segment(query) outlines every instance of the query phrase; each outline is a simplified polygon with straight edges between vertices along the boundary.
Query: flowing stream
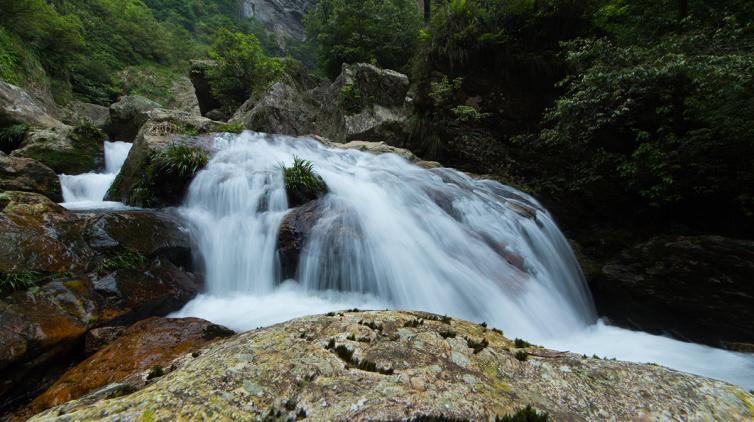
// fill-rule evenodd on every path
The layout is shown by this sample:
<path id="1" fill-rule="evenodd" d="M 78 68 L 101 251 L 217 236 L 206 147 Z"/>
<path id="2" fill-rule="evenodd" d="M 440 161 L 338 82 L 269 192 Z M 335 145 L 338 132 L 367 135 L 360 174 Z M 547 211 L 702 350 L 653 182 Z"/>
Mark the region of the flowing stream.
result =
<path id="1" fill-rule="evenodd" d="M 126 159 L 133 144 L 124 142 L 112 142 L 104 141 L 105 166 L 104 173 L 91 172 L 77 175 L 67 175 L 63 174 L 59 176 L 63 193 L 64 201 L 61 205 L 72 210 L 89 209 L 120 208 L 124 207 L 122 203 L 103 200 Z"/>
<path id="2" fill-rule="evenodd" d="M 208 290 L 173 316 L 197 316 L 243 331 L 301 316 L 349 308 L 423 310 L 486 323 L 502 329 L 509 338 L 519 337 L 552 348 L 641 362 L 653 362 L 686 371 L 729 381 L 747 388 L 754 388 L 754 357 L 604 325 L 598 320 L 584 278 L 569 245 L 546 210 L 526 194 L 493 181 L 477 180 L 451 169 L 422 169 L 393 154 L 373 155 L 365 152 L 328 148 L 312 140 L 246 132 L 216 139 L 217 150 L 208 166 L 195 177 L 181 211 L 189 222 Z M 330 191 L 320 202 L 317 221 L 301 254 L 295 279 L 283 281 L 276 248 L 279 226 L 289 212 L 280 163 L 291 165 L 294 155 L 311 161 Z"/>

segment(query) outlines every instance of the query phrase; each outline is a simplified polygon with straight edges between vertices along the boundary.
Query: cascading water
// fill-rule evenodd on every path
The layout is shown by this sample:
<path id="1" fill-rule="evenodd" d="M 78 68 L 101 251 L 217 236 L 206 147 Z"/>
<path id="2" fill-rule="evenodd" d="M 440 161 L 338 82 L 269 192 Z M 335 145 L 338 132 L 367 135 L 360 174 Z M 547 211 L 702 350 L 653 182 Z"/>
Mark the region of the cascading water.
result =
<path id="1" fill-rule="evenodd" d="M 547 346 L 644 362 L 651 361 L 691 372 L 721 378 L 746 386 L 754 381 L 754 359 L 750 356 L 606 326 L 598 322 L 586 284 L 570 247 L 546 210 L 526 194 L 493 181 L 477 180 L 451 169 L 422 169 L 397 156 L 328 148 L 312 140 L 248 133 L 216 139 L 217 152 L 209 164 L 193 181 L 181 212 L 189 221 L 206 278 L 207 292 L 190 303 L 175 316 L 198 316 L 239 329 L 248 329 L 306 315 L 353 307 L 368 309 L 392 308 L 422 310 L 488 323 L 506 332 Z M 280 281 L 280 266 L 276 251 L 278 228 L 289 211 L 280 163 L 290 164 L 295 156 L 310 160 L 330 190 L 318 204 L 316 220 L 300 257 L 295 280 Z"/>
<path id="2" fill-rule="evenodd" d="M 104 141 L 105 173 L 97 173 L 93 172 L 76 175 L 59 175 L 62 188 L 64 200 L 63 206 L 69 209 L 82 209 L 115 208 L 121 207 L 122 203 L 102 201 L 104 198 L 126 159 L 133 144 L 124 142 L 110 142 Z"/>

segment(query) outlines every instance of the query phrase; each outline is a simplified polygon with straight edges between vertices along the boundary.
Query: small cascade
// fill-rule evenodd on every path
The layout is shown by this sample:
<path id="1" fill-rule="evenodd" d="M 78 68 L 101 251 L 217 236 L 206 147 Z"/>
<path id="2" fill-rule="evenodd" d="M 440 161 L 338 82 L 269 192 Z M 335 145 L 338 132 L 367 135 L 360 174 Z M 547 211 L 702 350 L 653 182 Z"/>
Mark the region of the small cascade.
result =
<path id="1" fill-rule="evenodd" d="M 81 209 L 121 208 L 124 204 L 103 200 L 126 159 L 133 144 L 124 142 L 104 142 L 105 173 L 98 173 L 92 172 L 76 175 L 67 175 L 63 174 L 59 176 L 63 192 L 64 201 L 61 205 L 71 210 Z"/>
<path id="2" fill-rule="evenodd" d="M 393 154 L 375 155 L 359 151 L 328 148 L 313 140 L 247 133 L 216 138 L 217 151 L 207 167 L 195 177 L 181 211 L 189 222 L 208 289 L 175 316 L 198 316 L 239 329 L 250 329 L 300 316 L 348 308 L 422 310 L 482 322 L 504 330 L 506 335 L 581 353 L 654 362 L 743 384 L 754 379 L 753 357 L 603 325 L 597 319 L 589 291 L 572 250 L 548 212 L 535 199 L 515 189 L 493 181 L 475 179 L 451 169 L 422 169 Z M 276 249 L 279 226 L 289 212 L 280 163 L 290 165 L 295 156 L 311 161 L 330 191 L 317 203 L 317 216 L 299 259 L 296 276 L 291 280 L 281 280 L 281 268 Z"/>

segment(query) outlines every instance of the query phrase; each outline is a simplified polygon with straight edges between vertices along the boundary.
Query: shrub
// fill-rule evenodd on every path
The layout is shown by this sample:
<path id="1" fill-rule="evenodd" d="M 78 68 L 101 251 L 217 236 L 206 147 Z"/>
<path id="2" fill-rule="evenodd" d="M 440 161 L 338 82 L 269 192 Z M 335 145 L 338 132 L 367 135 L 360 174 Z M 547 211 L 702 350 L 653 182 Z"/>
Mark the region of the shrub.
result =
<path id="1" fill-rule="evenodd" d="M 209 159 L 206 151 L 200 147 L 181 144 L 172 144 L 164 150 L 158 153 L 153 157 L 152 164 L 155 170 L 159 171 L 160 173 L 174 175 L 185 178 L 190 178 L 207 165 Z"/>
<path id="2" fill-rule="evenodd" d="M 459 105 L 451 109 L 451 111 L 458 121 L 464 123 L 471 123 L 478 122 L 489 115 L 488 113 L 481 113 L 477 108 L 473 106 L 463 105 Z"/>
<path id="3" fill-rule="evenodd" d="M 516 352 L 514 356 L 517 360 L 522 361 L 522 362 L 527 360 L 529 353 L 523 350 L 520 350 Z"/>
<path id="4" fill-rule="evenodd" d="M 357 113 L 362 110 L 365 104 L 365 98 L 360 90 L 352 84 L 346 84 L 341 87 L 340 92 L 340 99 L 341 107 L 349 113 Z"/>
<path id="5" fill-rule="evenodd" d="M 28 130 L 28 126 L 24 124 L 19 124 L 0 129 L 0 150 L 6 153 L 9 153 L 18 148 L 23 140 L 24 136 Z"/>
<path id="6" fill-rule="evenodd" d="M 522 348 L 531 347 L 531 344 L 522 339 L 518 338 L 517 337 L 514 341 L 514 344 L 516 348 Z"/>

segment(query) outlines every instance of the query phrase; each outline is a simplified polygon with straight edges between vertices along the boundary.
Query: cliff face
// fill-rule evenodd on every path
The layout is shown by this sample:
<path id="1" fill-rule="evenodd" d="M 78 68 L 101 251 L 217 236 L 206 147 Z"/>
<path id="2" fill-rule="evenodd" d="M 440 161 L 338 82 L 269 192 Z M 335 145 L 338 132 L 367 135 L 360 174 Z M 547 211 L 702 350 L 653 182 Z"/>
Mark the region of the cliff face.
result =
<path id="1" fill-rule="evenodd" d="M 242 5 L 242 16 L 255 18 L 267 27 L 267 29 L 277 34 L 280 39 L 290 38 L 298 40 L 302 40 L 306 37 L 303 25 L 303 18 L 308 8 L 316 3 L 316 0 L 243 0 Z"/>
<path id="2" fill-rule="evenodd" d="M 345 312 L 307 317 L 223 339 L 204 349 L 186 353 L 175 360 L 161 376 L 149 380 L 147 370 L 141 376 L 148 384 L 144 389 L 109 400 L 103 399 L 104 391 L 68 403 L 36 416 L 33 420 L 194 420 L 293 420 L 304 417 L 316 420 L 489 420 L 508 415 L 528 405 L 549 414 L 552 421 L 655 420 L 749 420 L 754 414 L 753 396 L 729 384 L 652 365 L 603 360 L 510 341 L 499 332 L 477 324 L 425 313 L 384 311 L 380 312 Z"/>

